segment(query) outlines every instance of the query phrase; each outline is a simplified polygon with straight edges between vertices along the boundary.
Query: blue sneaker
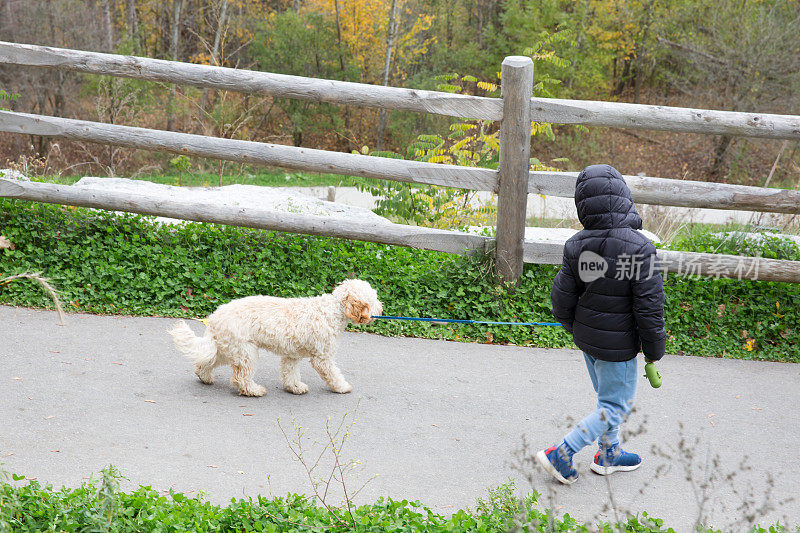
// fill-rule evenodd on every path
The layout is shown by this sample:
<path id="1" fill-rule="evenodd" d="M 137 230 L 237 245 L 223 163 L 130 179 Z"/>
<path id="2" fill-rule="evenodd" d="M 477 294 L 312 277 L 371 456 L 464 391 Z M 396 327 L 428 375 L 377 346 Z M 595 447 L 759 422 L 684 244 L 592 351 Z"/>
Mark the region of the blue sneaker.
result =
<path id="1" fill-rule="evenodd" d="M 537 452 L 536 457 L 541 466 L 558 481 L 564 484 L 573 484 L 578 478 L 578 474 L 572 466 L 572 457 L 568 452 L 561 450 L 556 446 Z"/>
<path id="2" fill-rule="evenodd" d="M 591 470 L 600 475 L 608 475 L 618 471 L 631 471 L 637 469 L 641 464 L 641 458 L 636 454 L 626 452 L 620 449 L 618 445 L 614 445 L 606 448 L 601 447 L 595 455 L 594 460 L 590 466 Z"/>

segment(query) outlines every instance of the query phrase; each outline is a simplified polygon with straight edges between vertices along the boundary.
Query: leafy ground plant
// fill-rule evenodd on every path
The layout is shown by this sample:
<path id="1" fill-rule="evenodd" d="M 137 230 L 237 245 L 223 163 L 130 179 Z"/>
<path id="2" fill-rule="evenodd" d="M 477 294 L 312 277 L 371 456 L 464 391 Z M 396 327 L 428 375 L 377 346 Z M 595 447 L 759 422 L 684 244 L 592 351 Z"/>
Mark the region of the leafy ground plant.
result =
<path id="1" fill-rule="evenodd" d="M 225 301 L 252 294 L 269 294 L 286 297 L 310 296 L 330 291 L 339 282 L 350 277 L 363 278 L 377 287 L 389 315 L 504 321 L 552 321 L 549 293 L 556 267 L 549 265 L 526 265 L 519 287 L 513 293 L 496 284 L 486 257 L 463 257 L 392 246 L 195 223 L 167 227 L 150 218 L 0 199 L 0 230 L 17 248 L 0 252 L 0 272 L 45 271 L 59 288 L 66 307 L 83 312 L 96 313 L 204 317 Z M 668 353 L 800 362 L 800 284 L 686 278 L 669 274 L 665 282 Z M 561 328 L 460 325 L 437 326 L 426 323 L 378 320 L 371 325 L 353 328 L 374 333 L 488 343 L 508 343 L 526 346 L 572 347 L 571 337 Z M 48 306 L 45 295 L 22 282 L 0 288 L 0 302 L 15 305 Z"/>
<path id="2" fill-rule="evenodd" d="M 214 505 L 200 497 L 189 497 L 177 492 L 161 495 L 148 485 L 129 492 L 119 490 L 120 473 L 110 465 L 103 470 L 99 484 L 91 480 L 76 488 L 42 486 L 36 479 L 24 484 L 24 475 L 0 478 L 0 532 L 23 532 L 58 531 L 171 532 L 186 531 L 207 532 L 276 531 L 432 532 L 489 532 L 526 531 L 555 532 L 627 532 L 648 533 L 675 532 L 662 521 L 644 513 L 613 524 L 603 522 L 581 524 L 567 514 L 560 518 L 539 509 L 535 493 L 519 500 L 512 482 L 490 490 L 487 498 L 479 500 L 475 511 L 459 510 L 448 517 L 438 514 L 418 501 L 381 498 L 373 503 L 350 508 L 317 506 L 314 499 L 301 494 L 289 494 L 285 497 L 233 499 L 228 506 Z M 759 533 L 777 533 L 793 531 L 779 524 L 766 528 L 756 526 L 751 531 Z"/>

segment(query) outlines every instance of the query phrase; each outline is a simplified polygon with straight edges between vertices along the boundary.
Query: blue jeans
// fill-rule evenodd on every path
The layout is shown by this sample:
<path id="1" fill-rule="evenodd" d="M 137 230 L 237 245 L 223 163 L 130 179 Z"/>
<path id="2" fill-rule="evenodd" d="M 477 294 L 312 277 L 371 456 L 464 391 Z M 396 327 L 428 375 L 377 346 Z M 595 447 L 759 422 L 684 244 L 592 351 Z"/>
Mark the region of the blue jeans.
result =
<path id="1" fill-rule="evenodd" d="M 637 383 L 637 357 L 625 362 L 612 362 L 601 360 L 584 353 L 586 365 L 594 388 L 598 398 L 596 410 L 581 421 L 563 440 L 576 452 L 598 440 L 601 446 L 611 446 L 619 443 L 619 425 L 625 421 L 633 406 Z"/>

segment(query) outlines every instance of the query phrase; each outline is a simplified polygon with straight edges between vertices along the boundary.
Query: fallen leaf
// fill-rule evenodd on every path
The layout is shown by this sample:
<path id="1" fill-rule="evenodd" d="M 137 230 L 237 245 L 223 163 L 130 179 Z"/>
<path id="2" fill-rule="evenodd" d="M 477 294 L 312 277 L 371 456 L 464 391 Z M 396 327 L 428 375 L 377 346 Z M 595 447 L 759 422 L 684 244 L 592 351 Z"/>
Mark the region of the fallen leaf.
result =
<path id="1" fill-rule="evenodd" d="M 16 455 L 15 454 L 14 452 L 9 452 L 1 456 L 0 457 L 4 457 L 2 458 L 8 457 L 12 455 Z"/>
<path id="2" fill-rule="evenodd" d="M 433 427 L 439 428 L 441 427 L 435 424 L 432 424 Z"/>
<path id="3" fill-rule="evenodd" d="M 46 420 L 48 420 L 54 418 L 54 415 L 49 415 L 43 418 Z"/>
<path id="4" fill-rule="evenodd" d="M 72 363 L 73 362 L 65 361 L 61 361 L 62 364 L 66 364 L 71 365 Z"/>
<path id="5" fill-rule="evenodd" d="M 237 473 L 239 474 L 243 474 L 245 473 L 241 470 L 237 470 Z"/>
<path id="6" fill-rule="evenodd" d="M 756 410 L 763 410 L 763 408 L 759 407 L 754 407 L 751 409 Z"/>
<path id="7" fill-rule="evenodd" d="M 712 413 L 708 415 L 708 418 L 711 418 L 717 416 L 713 413 Z"/>
<path id="8" fill-rule="evenodd" d="M 51 450 L 51 452 L 56 453 L 60 453 L 60 449 L 55 449 L 57 450 Z"/>
<path id="9" fill-rule="evenodd" d="M 208 465 L 207 466 L 207 467 L 212 468 L 218 468 L 218 465 L 214 465 L 210 464 Z"/>
<path id="10" fill-rule="evenodd" d="M 0 249 L 7 249 L 14 250 L 15 248 L 13 244 L 7 237 L 0 235 Z"/>
<path id="11" fill-rule="evenodd" d="M 22 381 L 21 380 L 23 379 L 19 377 L 15 377 L 11 379 L 16 380 Z"/>
<path id="12" fill-rule="evenodd" d="M 56 350 L 48 350 L 52 353 L 60 353 L 60 351 Z"/>
<path id="13" fill-rule="evenodd" d="M 120 365 L 124 365 L 124 363 L 120 362 L 112 362 L 113 364 Z"/>
<path id="14" fill-rule="evenodd" d="M 254 413 L 243 413 L 243 416 L 254 416 Z"/>
<path id="15" fill-rule="evenodd" d="M 239 405 L 239 407 L 246 407 L 249 405 Z"/>
<path id="16" fill-rule="evenodd" d="M 145 402 L 150 403 L 156 404 L 158 402 L 151 400 L 144 400 Z"/>
<path id="17" fill-rule="evenodd" d="M 741 395 L 742 394 L 738 394 L 734 397 L 737 399 L 739 399 Z"/>

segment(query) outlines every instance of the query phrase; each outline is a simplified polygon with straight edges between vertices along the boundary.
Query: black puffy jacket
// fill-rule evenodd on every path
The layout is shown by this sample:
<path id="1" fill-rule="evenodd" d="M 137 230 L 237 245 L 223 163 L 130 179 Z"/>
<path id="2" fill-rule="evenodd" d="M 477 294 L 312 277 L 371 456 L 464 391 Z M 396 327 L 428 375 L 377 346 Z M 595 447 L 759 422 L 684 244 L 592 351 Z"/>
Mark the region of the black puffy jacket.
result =
<path id="1" fill-rule="evenodd" d="M 606 361 L 624 361 L 634 358 L 641 349 L 647 359 L 657 360 L 664 356 L 666 340 L 664 325 L 664 298 L 662 276 L 656 264 L 656 250 L 651 241 L 638 231 L 642 226 L 642 221 L 634 206 L 630 191 L 620 173 L 610 165 L 593 165 L 584 169 L 577 177 L 575 199 L 579 220 L 585 227 L 565 243 L 562 267 L 555 278 L 551 291 L 551 298 L 554 316 L 572 334 L 575 345 L 590 355 Z"/>

